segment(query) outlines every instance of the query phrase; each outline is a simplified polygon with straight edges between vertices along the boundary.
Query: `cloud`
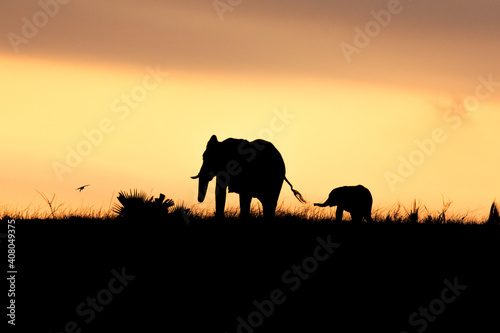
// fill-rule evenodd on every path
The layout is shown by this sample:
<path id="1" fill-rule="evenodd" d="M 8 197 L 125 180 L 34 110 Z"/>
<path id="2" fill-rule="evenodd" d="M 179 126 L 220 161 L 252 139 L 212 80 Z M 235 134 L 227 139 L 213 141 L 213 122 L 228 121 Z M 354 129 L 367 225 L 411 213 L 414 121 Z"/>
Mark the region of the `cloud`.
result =
<path id="1" fill-rule="evenodd" d="M 353 56 L 352 63 L 348 64 L 338 45 L 343 42 L 352 44 L 356 34 L 354 27 L 362 29 L 374 18 L 369 12 L 387 9 L 388 1 L 274 1 L 243 1 L 225 13 L 223 23 L 211 1 L 189 1 L 129 0 L 121 1 L 73 0 L 65 5 L 60 5 L 58 12 L 28 43 L 19 45 L 19 54 L 15 53 L 7 37 L 2 39 L 0 50 L 3 55 L 50 58 L 59 60 L 97 62 L 143 66 L 159 64 L 174 71 L 233 73 L 254 73 L 266 75 L 308 76 L 361 81 L 382 82 L 389 84 L 407 83 L 417 85 L 436 83 L 436 78 L 445 80 L 438 85 L 463 79 L 473 81 L 481 74 L 494 73 L 500 53 L 495 32 L 500 30 L 500 21 L 494 16 L 500 9 L 498 1 L 400 1 L 404 11 L 393 17 L 389 25 L 370 41 L 370 45 Z M 23 16 L 31 20 L 41 8 L 38 1 L 9 1 L 0 15 L 3 23 L 1 34 L 6 37 L 10 32 L 21 34 Z M 46 3 L 54 0 L 42 0 Z"/>

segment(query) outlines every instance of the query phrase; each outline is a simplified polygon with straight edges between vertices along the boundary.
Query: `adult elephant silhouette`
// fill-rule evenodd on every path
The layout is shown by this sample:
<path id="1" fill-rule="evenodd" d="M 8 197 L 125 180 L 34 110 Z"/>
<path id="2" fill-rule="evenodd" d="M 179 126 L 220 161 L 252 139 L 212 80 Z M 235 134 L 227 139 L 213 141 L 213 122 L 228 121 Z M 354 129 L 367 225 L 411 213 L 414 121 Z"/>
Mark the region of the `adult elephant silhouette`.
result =
<path id="1" fill-rule="evenodd" d="M 220 143 L 214 134 L 208 142 L 203 157 L 203 163 L 198 175 L 190 178 L 199 179 L 198 202 L 204 202 L 209 182 L 216 176 L 216 188 L 215 192 L 216 206 L 216 218 L 223 218 L 227 191 L 240 194 L 240 217 L 245 218 L 249 217 L 251 198 L 257 198 L 262 203 L 264 218 L 273 218 L 284 179 L 290 186 L 292 191 L 299 201 L 306 203 L 300 193 L 293 189 L 292 185 L 285 176 L 285 166 L 282 156 L 272 143 L 262 140 L 249 141 L 241 139 L 228 138 Z"/>
<path id="2" fill-rule="evenodd" d="M 330 206 L 337 206 L 336 215 L 336 219 L 338 222 L 342 221 L 343 213 L 344 210 L 350 213 L 352 221 L 360 221 L 361 223 L 363 216 L 367 222 L 373 222 L 371 215 L 371 211 L 373 200 L 370 191 L 365 187 L 361 185 L 356 186 L 345 186 L 336 188 L 331 191 L 327 200 L 323 203 L 315 203 L 314 206 L 325 207 Z"/>

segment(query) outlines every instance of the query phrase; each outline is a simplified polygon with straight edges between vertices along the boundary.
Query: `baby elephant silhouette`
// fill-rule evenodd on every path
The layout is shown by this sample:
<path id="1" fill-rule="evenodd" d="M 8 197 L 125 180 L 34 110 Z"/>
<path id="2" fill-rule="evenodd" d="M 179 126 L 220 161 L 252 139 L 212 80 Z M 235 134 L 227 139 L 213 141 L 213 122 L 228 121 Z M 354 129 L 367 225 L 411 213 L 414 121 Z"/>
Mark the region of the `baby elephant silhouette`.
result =
<path id="1" fill-rule="evenodd" d="M 336 219 L 338 222 L 342 221 L 343 212 L 344 210 L 350 213 L 352 221 L 361 222 L 363 217 L 368 222 L 373 222 L 371 215 L 371 211 L 373 200 L 370 191 L 362 185 L 355 186 L 345 186 L 336 188 L 331 191 L 327 200 L 323 203 L 315 203 L 314 206 L 324 207 L 331 206 L 337 206 L 336 215 Z"/>

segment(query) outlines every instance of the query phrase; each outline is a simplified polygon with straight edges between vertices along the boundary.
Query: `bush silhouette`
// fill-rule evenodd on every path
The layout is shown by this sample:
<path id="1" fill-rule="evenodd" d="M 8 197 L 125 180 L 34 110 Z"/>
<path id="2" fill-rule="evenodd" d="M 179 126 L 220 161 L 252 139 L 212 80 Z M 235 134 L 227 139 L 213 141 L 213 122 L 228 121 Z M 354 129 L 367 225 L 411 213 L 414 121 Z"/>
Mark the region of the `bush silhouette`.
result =
<path id="1" fill-rule="evenodd" d="M 120 191 L 117 198 L 120 204 L 115 204 L 113 210 L 120 218 L 131 219 L 144 218 L 163 219 L 168 217 L 170 207 L 174 206 L 174 203 L 172 199 L 166 199 L 164 194 L 160 193 L 159 198 L 154 198 L 153 196 L 149 197 L 145 192 L 134 189 L 128 193 L 124 191 Z"/>
<path id="2" fill-rule="evenodd" d="M 500 224 L 500 216 L 495 200 L 492 204 L 487 222 L 488 225 L 497 226 L 499 226 Z"/>

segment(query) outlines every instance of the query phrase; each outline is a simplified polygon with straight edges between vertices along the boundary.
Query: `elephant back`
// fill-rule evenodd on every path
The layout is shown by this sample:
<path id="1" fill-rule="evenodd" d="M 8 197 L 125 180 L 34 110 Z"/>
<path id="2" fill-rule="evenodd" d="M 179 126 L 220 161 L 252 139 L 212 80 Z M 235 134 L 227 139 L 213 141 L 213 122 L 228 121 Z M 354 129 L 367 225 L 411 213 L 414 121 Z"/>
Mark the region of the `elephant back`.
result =
<path id="1" fill-rule="evenodd" d="M 250 141 L 238 139 L 228 139 L 223 142 L 227 145 L 226 151 L 229 152 L 229 158 L 237 163 L 239 170 L 231 178 L 228 191 L 241 193 L 242 190 L 249 191 L 254 195 L 273 184 L 282 184 L 285 174 L 285 165 L 282 156 L 272 143 L 261 139 L 249 142 Z"/>

